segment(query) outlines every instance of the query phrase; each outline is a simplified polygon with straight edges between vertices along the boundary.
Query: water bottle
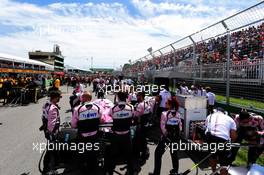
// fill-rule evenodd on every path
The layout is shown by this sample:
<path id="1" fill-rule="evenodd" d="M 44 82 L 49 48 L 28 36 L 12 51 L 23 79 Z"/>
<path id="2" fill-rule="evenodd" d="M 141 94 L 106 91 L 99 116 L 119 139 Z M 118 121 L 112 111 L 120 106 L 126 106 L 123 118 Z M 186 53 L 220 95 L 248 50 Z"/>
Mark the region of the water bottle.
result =
<path id="1" fill-rule="evenodd" d="M 131 139 L 133 139 L 135 135 L 135 126 L 131 126 L 130 131 Z"/>
<path id="2" fill-rule="evenodd" d="M 69 140 L 69 133 L 68 133 L 66 134 L 65 135 L 65 140 L 63 140 L 67 143 Z"/>

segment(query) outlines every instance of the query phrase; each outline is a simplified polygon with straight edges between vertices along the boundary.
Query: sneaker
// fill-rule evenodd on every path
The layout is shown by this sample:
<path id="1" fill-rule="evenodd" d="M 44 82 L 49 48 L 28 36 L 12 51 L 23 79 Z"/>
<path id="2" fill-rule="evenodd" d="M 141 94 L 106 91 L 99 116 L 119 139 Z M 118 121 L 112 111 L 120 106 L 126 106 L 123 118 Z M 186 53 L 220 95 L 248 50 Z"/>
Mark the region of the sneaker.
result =
<path id="1" fill-rule="evenodd" d="M 141 155 L 141 159 L 146 160 L 149 158 L 149 153 L 147 153 L 149 152 L 145 153 Z"/>
<path id="2" fill-rule="evenodd" d="M 64 168 L 65 168 L 65 164 L 64 163 L 60 163 L 54 167 L 57 169 Z"/>
<path id="3" fill-rule="evenodd" d="M 172 169 L 171 171 L 170 169 L 170 175 L 178 175 L 178 172 L 176 170 Z"/>
<path id="4" fill-rule="evenodd" d="M 146 160 L 141 158 L 138 160 L 139 166 L 144 166 L 142 165 L 146 164 Z"/>
<path id="5" fill-rule="evenodd" d="M 48 172 L 44 175 L 58 175 L 58 172 L 56 170 L 52 170 Z"/>

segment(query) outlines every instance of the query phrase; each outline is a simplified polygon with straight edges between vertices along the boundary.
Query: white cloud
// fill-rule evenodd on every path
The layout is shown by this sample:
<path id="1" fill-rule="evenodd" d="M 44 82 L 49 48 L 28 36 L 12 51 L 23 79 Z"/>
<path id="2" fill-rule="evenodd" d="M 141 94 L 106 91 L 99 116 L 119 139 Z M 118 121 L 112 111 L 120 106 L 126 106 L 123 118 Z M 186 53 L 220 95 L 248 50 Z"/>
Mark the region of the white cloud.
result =
<path id="1" fill-rule="evenodd" d="M 130 59 L 134 60 L 147 54 L 146 49 L 152 46 L 154 50 L 164 46 L 186 35 L 196 31 L 220 18 L 236 11 L 227 11 L 222 7 L 212 8 L 203 4 L 197 6 L 180 4 L 167 2 L 161 3 L 153 3 L 150 1 L 133 0 L 132 2 L 144 18 L 134 17 L 130 15 L 126 6 L 119 3 L 98 3 L 100 4 L 90 3 L 83 4 L 77 3 L 57 3 L 42 7 L 31 4 L 5 0 L 0 0 L 0 24 L 4 24 L 16 28 L 20 29 L 19 31 L 0 36 L 1 45 L 0 52 L 6 52 L 15 55 L 27 57 L 27 51 L 38 50 L 51 50 L 54 44 L 60 44 L 63 53 L 66 57 L 64 62 L 82 67 L 88 65 L 87 58 L 94 57 L 94 65 L 100 67 L 111 67 L 115 64 L 117 66 L 126 62 Z M 213 14 L 210 16 L 202 16 L 203 13 Z M 24 30 L 20 27 L 26 27 L 33 31 Z M 218 16 L 214 15 L 216 10 Z"/>
<path id="2" fill-rule="evenodd" d="M 146 17 L 155 16 L 157 15 L 155 14 L 165 14 L 163 13 L 178 14 L 183 15 L 189 17 L 191 16 L 206 15 L 210 14 L 211 18 L 213 16 L 224 16 L 220 14 L 222 14 L 228 12 L 225 8 L 222 8 L 225 6 L 209 6 L 205 3 L 202 3 L 202 1 L 197 1 L 196 3 L 196 0 L 188 1 L 188 5 L 187 3 L 181 3 L 176 1 L 174 2 L 164 1 L 166 2 L 154 3 L 149 0 L 132 0 L 133 4 L 137 7 L 142 15 Z M 224 14 L 227 15 L 229 14 Z"/>

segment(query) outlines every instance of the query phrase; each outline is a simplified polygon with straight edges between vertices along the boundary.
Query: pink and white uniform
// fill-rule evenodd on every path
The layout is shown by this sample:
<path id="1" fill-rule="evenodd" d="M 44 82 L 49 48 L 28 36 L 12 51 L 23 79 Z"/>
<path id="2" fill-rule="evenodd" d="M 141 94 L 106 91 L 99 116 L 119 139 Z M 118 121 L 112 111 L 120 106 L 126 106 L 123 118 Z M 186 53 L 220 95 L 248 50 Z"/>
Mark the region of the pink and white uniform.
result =
<path id="1" fill-rule="evenodd" d="M 235 120 L 237 127 L 242 126 L 250 126 L 255 127 L 259 129 L 258 132 L 258 133 L 261 137 L 260 140 L 260 144 L 264 144 L 264 119 L 259 115 L 257 115 L 253 113 L 249 113 L 250 115 L 249 120 L 246 122 L 241 122 L 239 116 L 240 115 L 236 115 Z"/>
<path id="2" fill-rule="evenodd" d="M 76 88 L 75 90 L 77 94 L 78 93 L 82 94 L 84 91 L 84 85 L 80 83 L 79 83 Z"/>
<path id="3" fill-rule="evenodd" d="M 173 115 L 173 110 L 168 110 L 170 111 L 166 111 L 162 112 L 161 117 L 160 127 L 163 135 L 166 136 L 167 136 L 168 133 L 167 128 L 168 125 L 178 125 L 180 126 L 180 130 L 182 130 L 182 125 L 180 117 L 180 113 L 178 112 L 175 113 L 175 115 Z"/>
<path id="4" fill-rule="evenodd" d="M 147 104 L 144 105 L 145 102 L 144 101 L 139 103 L 135 106 L 134 115 L 134 117 L 139 117 L 143 115 L 144 115 L 145 108 L 146 106 L 145 105 Z"/>
<path id="5" fill-rule="evenodd" d="M 102 121 L 104 121 L 106 123 L 112 122 L 112 118 L 109 114 L 111 109 L 114 105 L 110 100 L 106 99 L 98 99 L 93 102 L 98 105 L 102 110 Z"/>
<path id="6" fill-rule="evenodd" d="M 79 128 L 80 126 L 82 131 L 81 134 L 84 137 L 92 136 L 96 134 L 97 134 L 99 126 L 99 122 L 103 123 L 104 122 L 102 118 L 101 118 L 103 110 L 102 112 L 102 109 L 100 107 L 93 103 L 85 103 L 81 105 L 80 105 L 75 108 L 73 113 L 72 118 L 71 124 L 72 128 L 76 128 L 81 129 Z M 82 125 L 80 124 L 81 122 L 82 124 Z"/>
<path id="7" fill-rule="evenodd" d="M 54 133 L 58 132 L 58 128 L 56 128 L 59 124 L 60 123 L 59 108 L 56 104 L 50 104 L 48 112 L 48 124 L 47 128 L 49 133 L 53 133 L 56 132 Z"/>
<path id="8" fill-rule="evenodd" d="M 138 100 L 137 99 L 136 93 L 129 93 L 128 98 L 128 103 L 130 103 Z"/>
<path id="9" fill-rule="evenodd" d="M 111 109 L 109 112 L 109 114 L 113 121 L 113 126 L 112 130 L 117 134 L 121 135 L 126 134 L 129 132 L 132 121 L 132 117 L 133 117 L 134 110 L 133 106 L 128 104 L 125 102 L 119 102 L 118 104 L 111 108 Z"/>
<path id="10" fill-rule="evenodd" d="M 151 97 L 147 96 L 146 98 L 145 96 L 145 101 L 147 101 L 149 105 L 151 113 L 155 112 L 154 111 L 154 109 L 156 102 L 155 97 Z"/>
<path id="11" fill-rule="evenodd" d="M 134 116 L 136 117 L 140 117 L 145 114 L 148 114 L 152 112 L 151 110 L 151 106 L 150 106 L 149 102 L 144 101 L 142 102 L 141 102 L 135 106 Z"/>

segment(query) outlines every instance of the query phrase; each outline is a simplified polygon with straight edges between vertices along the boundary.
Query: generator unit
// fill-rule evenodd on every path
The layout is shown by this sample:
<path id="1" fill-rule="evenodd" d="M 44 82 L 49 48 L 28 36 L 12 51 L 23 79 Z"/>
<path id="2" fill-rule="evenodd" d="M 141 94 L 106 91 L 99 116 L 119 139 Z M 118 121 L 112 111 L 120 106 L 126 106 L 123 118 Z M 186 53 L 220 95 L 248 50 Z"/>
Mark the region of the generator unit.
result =
<path id="1" fill-rule="evenodd" d="M 183 130 L 182 129 L 182 134 L 185 139 L 190 139 L 192 133 L 195 127 L 193 123 L 203 121 L 206 119 L 207 115 L 207 98 L 203 96 L 183 95 L 176 95 L 176 97 L 179 102 L 179 111 L 181 115 L 182 124 Z"/>

